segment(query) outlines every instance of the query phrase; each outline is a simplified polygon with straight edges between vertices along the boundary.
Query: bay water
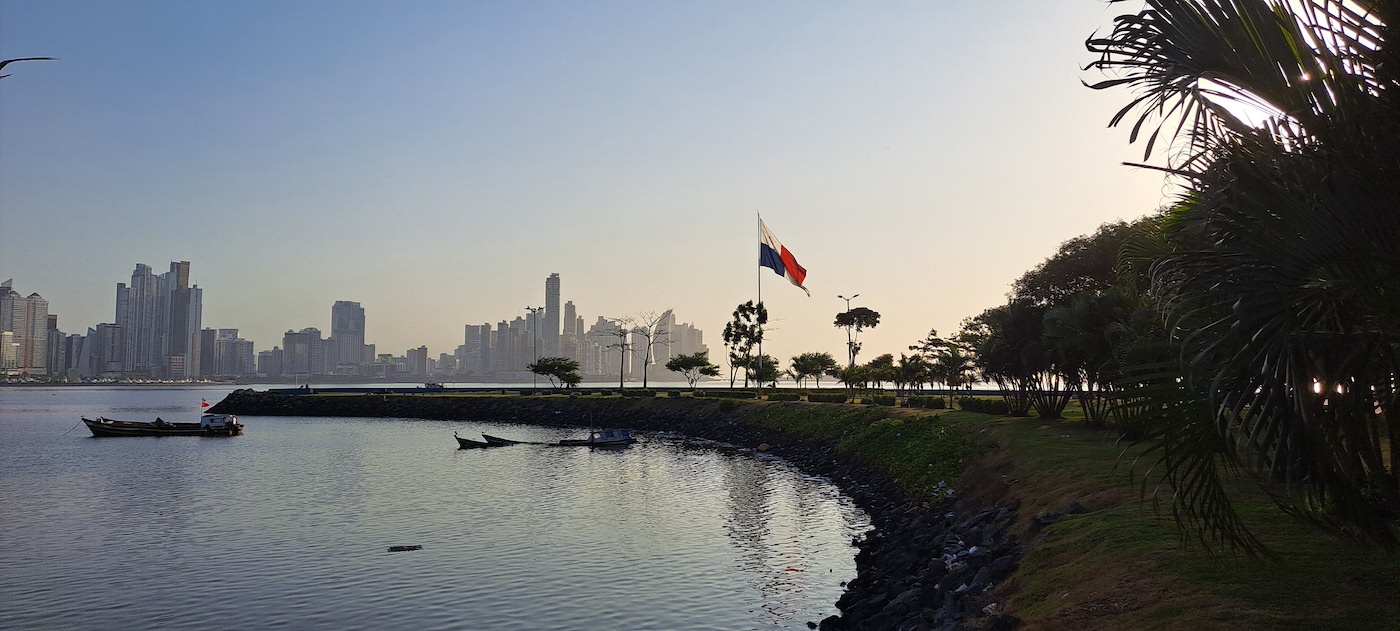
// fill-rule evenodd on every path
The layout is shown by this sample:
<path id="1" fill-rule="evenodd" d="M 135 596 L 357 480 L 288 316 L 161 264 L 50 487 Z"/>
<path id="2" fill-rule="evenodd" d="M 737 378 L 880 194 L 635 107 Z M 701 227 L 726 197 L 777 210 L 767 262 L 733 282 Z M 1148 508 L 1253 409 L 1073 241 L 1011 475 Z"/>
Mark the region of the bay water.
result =
<path id="1" fill-rule="evenodd" d="M 855 575 L 851 540 L 869 528 L 868 517 L 827 480 L 808 476 L 778 458 L 682 437 L 642 435 L 639 443 L 623 450 L 525 446 L 459 451 L 452 433 L 479 440 L 481 432 L 544 443 L 584 432 L 523 425 L 402 419 L 241 417 L 247 432 L 239 437 L 92 438 L 79 416 L 140 420 L 195 421 L 201 397 L 216 403 L 228 387 L 0 387 L 0 629 L 656 629 L 800 629 L 833 613 L 844 583 Z M 416 551 L 388 552 L 391 546 L 423 546 Z"/>

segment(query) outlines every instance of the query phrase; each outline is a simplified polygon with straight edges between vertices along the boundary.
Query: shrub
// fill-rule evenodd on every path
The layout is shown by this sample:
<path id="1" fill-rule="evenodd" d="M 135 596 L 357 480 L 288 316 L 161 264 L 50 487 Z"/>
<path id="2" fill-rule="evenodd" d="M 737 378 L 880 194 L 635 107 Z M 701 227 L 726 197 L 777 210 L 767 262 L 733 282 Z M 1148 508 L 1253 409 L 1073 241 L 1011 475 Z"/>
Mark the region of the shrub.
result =
<path id="1" fill-rule="evenodd" d="M 741 399 L 752 399 L 756 397 L 754 391 L 740 390 L 710 390 L 706 392 L 705 396 L 716 398 Z"/>
<path id="2" fill-rule="evenodd" d="M 987 399 L 972 397 L 960 397 L 958 401 L 959 405 L 963 410 L 982 413 L 1000 415 L 1005 415 L 1009 414 L 1009 409 L 1006 403 L 1003 399 Z"/>
<path id="3" fill-rule="evenodd" d="M 772 401 L 800 401 L 802 398 L 802 394 L 798 393 L 774 393 L 767 395 L 767 400 Z"/>
<path id="4" fill-rule="evenodd" d="M 836 403 L 846 403 L 849 399 L 847 395 L 843 393 L 827 394 L 817 394 L 809 394 L 807 398 L 809 402 Z"/>
<path id="5" fill-rule="evenodd" d="M 906 402 L 906 407 L 914 408 L 935 409 L 945 409 L 946 403 L 943 397 L 933 396 L 935 397 L 928 397 L 910 396 Z"/>
<path id="6" fill-rule="evenodd" d="M 889 395 L 879 395 L 871 397 L 871 400 L 874 404 L 882 406 L 888 406 L 892 407 L 897 405 L 897 400 L 895 396 Z"/>
<path id="7" fill-rule="evenodd" d="M 626 389 L 621 392 L 624 397 L 651 398 L 656 396 L 656 391 L 648 389 Z"/>
<path id="8" fill-rule="evenodd" d="M 518 391 L 520 396 L 530 396 L 534 394 L 534 389 L 522 389 Z"/>

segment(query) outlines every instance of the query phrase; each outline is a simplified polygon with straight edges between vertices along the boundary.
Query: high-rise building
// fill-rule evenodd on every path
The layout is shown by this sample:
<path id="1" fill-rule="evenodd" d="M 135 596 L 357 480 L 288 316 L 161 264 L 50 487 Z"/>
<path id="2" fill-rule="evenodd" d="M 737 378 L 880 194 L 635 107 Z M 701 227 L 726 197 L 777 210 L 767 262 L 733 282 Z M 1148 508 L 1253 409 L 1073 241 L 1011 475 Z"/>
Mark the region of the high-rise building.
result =
<path id="1" fill-rule="evenodd" d="M 65 374 L 68 362 L 68 349 L 67 336 L 58 329 L 57 321 L 58 317 L 56 314 L 48 314 L 46 326 L 46 338 L 47 342 L 45 366 L 48 374 L 57 376 Z"/>
<path id="2" fill-rule="evenodd" d="M 89 341 L 86 345 L 89 363 L 87 372 L 94 376 L 110 376 L 120 374 L 123 369 L 122 359 L 124 351 L 123 344 L 124 336 L 119 325 L 108 323 L 102 323 L 93 328 L 89 328 L 87 334 Z"/>
<path id="3" fill-rule="evenodd" d="M 577 335 L 583 332 L 577 328 L 576 319 L 582 320 L 578 318 L 575 306 L 572 301 L 567 301 L 564 306 L 562 326 L 563 326 L 562 334 L 572 334 Z"/>
<path id="4" fill-rule="evenodd" d="M 415 349 L 408 349 L 406 352 L 406 358 L 410 374 L 415 377 L 425 377 L 431 374 L 430 372 L 428 351 L 425 345 Z"/>
<path id="5" fill-rule="evenodd" d="M 170 262 L 170 270 L 165 276 L 169 296 L 166 302 L 168 310 L 167 320 L 168 326 L 161 353 L 165 358 L 165 377 L 176 379 L 187 379 L 198 375 L 199 358 L 200 328 L 202 312 L 202 292 L 198 287 L 189 285 L 190 263 L 186 261 Z"/>
<path id="6" fill-rule="evenodd" d="M 270 377 L 282 375 L 283 354 L 281 348 L 274 345 L 273 349 L 259 352 L 257 360 L 258 364 L 258 371 L 261 375 Z"/>
<path id="7" fill-rule="evenodd" d="M 200 346 L 201 350 L 198 371 L 200 376 L 213 376 L 217 374 L 218 365 L 216 344 L 218 331 L 212 328 L 205 328 L 200 331 Z"/>
<path id="8" fill-rule="evenodd" d="M 48 302 L 37 293 L 24 297 L 12 290 L 12 280 L 0 282 L 0 333 L 9 333 L 0 342 L 0 372 L 8 374 L 47 374 L 48 346 Z"/>
<path id="9" fill-rule="evenodd" d="M 365 317 L 364 310 L 358 302 L 346 301 L 336 301 L 332 307 L 330 348 L 335 374 L 360 375 L 360 366 L 368 363 L 365 342 Z"/>
<path id="10" fill-rule="evenodd" d="M 560 315 L 560 275 L 554 272 L 546 279 L 545 288 L 545 307 L 543 321 L 539 323 L 543 334 L 538 336 L 544 342 L 540 357 L 559 357 Z"/>
<path id="11" fill-rule="evenodd" d="M 179 379 L 195 376 L 201 363 L 199 353 L 202 292 L 198 287 L 189 285 L 189 261 L 171 262 L 169 272 L 157 276 L 147 264 L 137 264 L 129 285 L 117 283 L 116 319 L 122 335 L 122 372 Z"/>
<path id="12" fill-rule="evenodd" d="M 326 356 L 326 343 L 318 329 L 309 327 L 298 331 L 288 330 L 284 335 L 282 347 L 282 375 L 327 375 Z"/>

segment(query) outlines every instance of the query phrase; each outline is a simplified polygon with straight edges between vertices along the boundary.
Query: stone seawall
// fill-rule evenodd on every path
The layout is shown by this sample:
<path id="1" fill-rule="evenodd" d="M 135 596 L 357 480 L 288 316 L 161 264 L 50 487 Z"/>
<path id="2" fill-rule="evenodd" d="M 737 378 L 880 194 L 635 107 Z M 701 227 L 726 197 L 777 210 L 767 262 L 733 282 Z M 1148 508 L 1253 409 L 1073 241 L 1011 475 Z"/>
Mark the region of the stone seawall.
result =
<path id="1" fill-rule="evenodd" d="M 842 454 L 833 444 L 801 438 L 750 422 L 768 406 L 806 406 L 819 411 L 823 404 L 738 402 L 712 399 L 677 398 L 655 399 L 634 398 L 393 395 L 355 395 L 337 396 L 281 395 L 237 389 L 210 411 L 251 416 L 334 416 L 475 421 L 563 427 L 627 427 L 643 431 L 668 431 L 767 451 L 787 459 L 809 473 L 828 477 L 870 515 L 875 529 L 857 543 L 857 576 L 837 604 L 842 614 L 808 626 L 831 630 L 915 630 L 1012 629 L 1018 624 L 1013 616 L 999 615 L 985 592 L 1014 572 L 1025 550 L 1006 529 L 1016 518 L 1018 503 L 1006 506 L 983 505 L 967 500 L 932 502 L 907 496 L 887 473 Z"/>

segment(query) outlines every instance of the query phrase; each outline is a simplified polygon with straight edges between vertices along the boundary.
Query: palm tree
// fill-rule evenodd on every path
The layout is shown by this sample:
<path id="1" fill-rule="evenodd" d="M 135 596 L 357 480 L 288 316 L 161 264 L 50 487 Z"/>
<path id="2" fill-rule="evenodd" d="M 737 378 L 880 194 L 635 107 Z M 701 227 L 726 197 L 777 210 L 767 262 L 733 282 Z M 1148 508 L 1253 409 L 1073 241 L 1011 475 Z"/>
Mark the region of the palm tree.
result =
<path id="1" fill-rule="evenodd" d="M 1243 464 L 1286 484 L 1275 496 L 1293 513 L 1393 548 L 1400 540 L 1400 447 L 1400 419 L 1394 413 L 1400 387 L 1400 118 L 1400 50 L 1392 40 L 1400 5 L 1386 0 L 1147 0 L 1144 11 L 1118 17 L 1111 35 L 1086 42 L 1099 57 L 1091 66 L 1111 75 L 1093 88 L 1127 86 L 1138 92 L 1111 124 L 1136 116 L 1131 138 L 1148 131 L 1146 158 L 1157 141 L 1166 141 L 1175 156 L 1162 168 L 1184 182 L 1182 197 L 1163 222 L 1166 251 L 1151 264 L 1150 293 L 1180 354 L 1172 364 L 1142 367 L 1127 377 L 1137 394 L 1163 404 L 1143 408 L 1168 481 L 1175 487 L 1174 510 L 1183 524 L 1197 525 L 1202 541 L 1254 550 L 1258 544 L 1231 509 L 1217 470 Z M 1261 120 L 1252 125 L 1242 106 Z"/>

